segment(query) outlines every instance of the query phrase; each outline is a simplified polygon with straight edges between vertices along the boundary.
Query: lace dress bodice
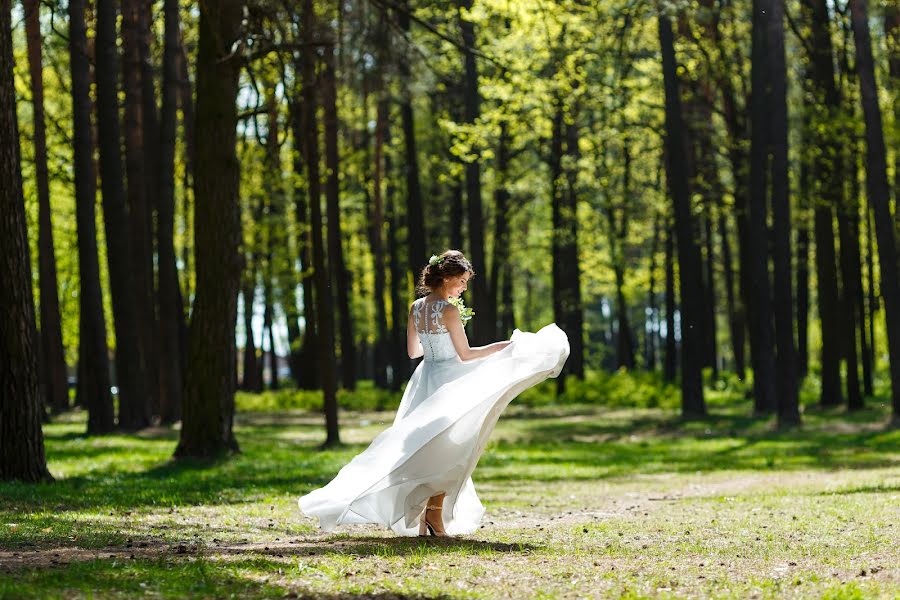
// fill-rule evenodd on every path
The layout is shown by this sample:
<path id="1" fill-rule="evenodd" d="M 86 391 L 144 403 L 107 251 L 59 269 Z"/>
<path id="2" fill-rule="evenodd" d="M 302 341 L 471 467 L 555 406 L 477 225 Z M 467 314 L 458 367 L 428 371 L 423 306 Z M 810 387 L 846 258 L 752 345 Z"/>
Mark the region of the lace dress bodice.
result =
<path id="1" fill-rule="evenodd" d="M 424 350 L 424 360 L 427 362 L 459 359 L 456 351 L 444 322 L 443 310 L 449 303 L 445 300 L 429 300 L 424 297 L 416 300 L 413 304 L 412 309 L 415 327 Z"/>

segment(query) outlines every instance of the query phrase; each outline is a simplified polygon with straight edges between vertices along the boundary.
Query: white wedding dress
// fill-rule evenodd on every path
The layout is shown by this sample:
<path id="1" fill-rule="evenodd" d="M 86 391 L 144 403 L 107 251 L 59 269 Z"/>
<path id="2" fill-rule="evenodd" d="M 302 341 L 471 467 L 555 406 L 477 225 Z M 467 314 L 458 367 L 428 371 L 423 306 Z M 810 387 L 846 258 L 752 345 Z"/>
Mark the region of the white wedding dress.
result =
<path id="1" fill-rule="evenodd" d="M 342 468 L 330 483 L 298 499 L 303 514 L 318 517 L 322 530 L 331 531 L 339 524 L 358 523 L 376 523 L 390 528 L 400 535 L 417 535 L 419 518 L 431 496 L 444 492 L 443 523 L 448 534 L 468 534 L 478 529 L 484 510 L 470 477 L 502 411 L 521 392 L 545 379 L 559 375 L 570 352 L 567 336 L 554 322 L 533 333 L 514 330 L 509 347 L 483 358 L 463 362 L 456 352 L 443 321 L 444 300 L 430 301 L 420 297 L 411 307 L 417 332 L 424 350 L 424 359 L 415 370 L 406 387 L 393 424 L 375 438 L 369 446 Z"/>

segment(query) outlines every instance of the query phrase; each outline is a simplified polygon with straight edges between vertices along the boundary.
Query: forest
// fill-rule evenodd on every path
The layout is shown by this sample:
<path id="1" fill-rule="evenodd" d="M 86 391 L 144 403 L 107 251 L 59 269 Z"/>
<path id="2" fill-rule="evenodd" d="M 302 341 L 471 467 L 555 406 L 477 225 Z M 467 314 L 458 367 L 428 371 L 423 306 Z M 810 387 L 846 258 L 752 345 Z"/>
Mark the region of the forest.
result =
<path id="1" fill-rule="evenodd" d="M 423 598 L 723 597 L 896 598 L 900 590 L 900 272 L 900 3 L 893 0 L 56 0 L 0 0 L 0 598 L 62 597 Z M 567 335 L 570 352 L 560 375 L 520 394 L 504 412 L 473 475 L 488 513 L 471 536 L 409 539 L 363 525 L 329 534 L 298 510 L 298 496 L 322 486 L 389 425 L 420 361 L 407 352 L 407 325 L 421 269 L 446 249 L 461 249 L 476 270 L 463 297 L 475 315 L 463 324 L 471 346 L 482 346 L 555 323 Z"/>
<path id="2" fill-rule="evenodd" d="M 3 435 L 26 426 L 32 441 L 7 451 L 40 459 L 40 423 L 77 405 L 86 411 L 90 435 L 183 421 L 177 454 L 200 456 L 238 448 L 232 432 L 235 389 L 258 391 L 286 386 L 323 391 L 328 444 L 339 442 L 337 390 L 354 390 L 361 380 L 397 394 L 413 369 L 402 342 L 416 278 L 431 251 L 461 248 L 477 267 L 469 300 L 478 315 L 467 328 L 471 344 L 485 344 L 554 320 L 569 335 L 572 353 L 556 393 L 591 371 L 643 371 L 680 384 L 682 415 L 706 415 L 703 381 L 746 381 L 755 414 L 774 414 L 783 428 L 801 424 L 800 388 L 809 385 L 816 405 L 860 409 L 882 386 L 900 417 L 900 284 L 896 244 L 900 182 L 900 10 L 894 2 L 795 0 L 649 2 L 348 0 L 340 2 L 140 2 L 29 0 L 4 7 L 3 68 Z M 40 478 L 45 469 L 24 457 L 2 475 Z"/>

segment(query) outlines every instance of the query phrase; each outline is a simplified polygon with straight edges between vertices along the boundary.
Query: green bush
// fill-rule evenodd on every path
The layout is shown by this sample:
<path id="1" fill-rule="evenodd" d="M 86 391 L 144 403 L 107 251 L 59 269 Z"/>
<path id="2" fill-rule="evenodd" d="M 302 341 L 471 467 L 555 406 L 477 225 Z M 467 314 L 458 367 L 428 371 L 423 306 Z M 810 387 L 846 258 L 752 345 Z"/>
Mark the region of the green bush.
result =
<path id="1" fill-rule="evenodd" d="M 242 412 L 274 412 L 289 410 L 321 411 L 323 407 L 323 392 L 319 390 L 302 390 L 291 387 L 277 390 L 268 390 L 261 393 L 238 392 L 236 396 L 236 409 Z M 338 404 L 341 409 L 350 410 L 381 410 L 396 409 L 402 397 L 402 392 L 377 389 L 371 380 L 359 381 L 356 390 L 351 391 L 342 389 L 338 389 Z"/>

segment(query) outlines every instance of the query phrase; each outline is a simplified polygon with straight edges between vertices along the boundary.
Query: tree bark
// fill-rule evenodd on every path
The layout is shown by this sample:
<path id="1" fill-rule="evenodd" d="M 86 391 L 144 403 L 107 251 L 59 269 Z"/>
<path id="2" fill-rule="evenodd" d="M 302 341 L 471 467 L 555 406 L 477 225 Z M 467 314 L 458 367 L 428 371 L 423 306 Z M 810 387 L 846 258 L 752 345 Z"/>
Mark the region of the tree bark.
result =
<path id="1" fill-rule="evenodd" d="M 122 65 L 124 96 L 124 140 L 128 211 L 130 226 L 133 270 L 137 316 L 137 335 L 143 348 L 146 376 L 145 400 L 148 404 L 143 410 L 149 425 L 149 416 L 155 412 L 158 405 L 158 380 L 157 357 L 155 351 L 155 312 L 154 307 L 152 237 L 150 226 L 152 216 L 148 188 L 155 179 L 153 172 L 148 170 L 148 154 L 145 150 L 145 119 L 142 73 L 141 40 L 141 24 L 142 0 L 121 0 L 122 12 L 121 32 L 123 57 Z"/>
<path id="2" fill-rule="evenodd" d="M 666 330 L 665 351 L 663 369 L 664 380 L 668 382 L 674 382 L 677 374 L 677 349 L 675 337 L 675 323 L 674 316 L 676 303 L 675 296 L 674 255 L 674 224 L 666 222 L 665 251 L 665 296 Z"/>
<path id="3" fill-rule="evenodd" d="M 660 13 L 658 17 L 658 31 L 662 55 L 665 92 L 665 110 L 667 161 L 667 174 L 672 196 L 677 236 L 681 300 L 682 364 L 681 383 L 682 399 L 681 410 L 684 417 L 697 417 L 707 414 L 703 393 L 701 365 L 702 361 L 701 293 L 702 287 L 699 250 L 695 244 L 696 234 L 690 207 L 690 193 L 685 162 L 687 149 L 676 65 L 673 34 L 668 16 Z"/>
<path id="4" fill-rule="evenodd" d="M 352 313 L 350 308 L 349 293 L 352 285 L 350 273 L 346 266 L 342 244 L 343 236 L 341 225 L 340 197 L 338 132 L 339 122 L 337 110 L 337 91 L 335 67 L 335 53 L 336 47 L 325 47 L 324 67 L 322 75 L 322 96 L 325 140 L 326 182 L 326 200 L 328 257 L 332 279 L 330 285 L 334 287 L 340 334 L 341 378 L 344 387 L 349 390 L 356 389 L 356 355 Z"/>
<path id="5" fill-rule="evenodd" d="M 172 423 L 180 419 L 183 387 L 181 331 L 184 327 L 174 241 L 175 195 L 175 162 L 179 84 L 178 63 L 180 48 L 180 23 L 179 0 L 164 0 L 165 31 L 164 35 L 162 105 L 161 118 L 158 187 L 160 194 L 157 202 L 158 210 L 157 240 L 158 254 L 158 280 L 159 332 L 160 417 L 163 423 Z"/>
<path id="6" fill-rule="evenodd" d="M 388 384 L 387 370 L 388 360 L 388 329 L 386 305 L 386 268 L 384 244 L 384 200 L 383 196 L 384 178 L 384 150 L 387 142 L 386 135 L 389 106 L 386 95 L 382 97 L 383 91 L 379 90 L 379 97 L 376 107 L 376 123 L 375 132 L 372 205 L 369 217 L 369 239 L 373 260 L 376 325 L 376 334 L 374 360 L 374 377 L 376 386 L 386 388 Z"/>
<path id="7" fill-rule="evenodd" d="M 194 227 L 196 278 L 196 291 L 190 326 L 181 436 L 174 455 L 178 458 L 196 458 L 211 457 L 239 450 L 233 431 L 234 403 L 234 338 L 237 298 L 242 267 L 239 251 L 241 239 L 240 207 L 238 198 L 239 182 L 239 166 L 235 150 L 237 113 L 235 104 L 242 58 L 231 50 L 241 34 L 243 3 L 239 0 L 210 0 L 200 5 L 199 44 L 197 63 L 196 159 L 194 180 L 195 212 Z"/>
<path id="8" fill-rule="evenodd" d="M 834 246 L 833 211 L 843 204 L 843 167 L 837 141 L 824 125 L 837 119 L 840 113 L 840 100 L 835 82 L 829 16 L 825 0 L 805 0 L 803 4 L 811 29 L 811 68 L 810 77 L 817 97 L 821 99 L 823 110 L 821 121 L 813 120 L 811 148 L 821 150 L 815 153 L 813 179 L 821 182 L 814 212 L 814 231 L 816 246 L 816 265 L 818 284 L 818 305 L 822 332 L 820 405 L 835 406 L 842 402 L 840 367 L 841 329 L 836 251 Z"/>
<path id="9" fill-rule="evenodd" d="M 32 289 L 30 251 L 27 237 L 14 83 L 10 0 L 0 0 L 0 141 L 0 195 L 0 282 L 0 314 L 4 315 L 0 323 L 0 457 L 0 480 L 46 481 L 53 480 L 46 465 L 41 424 L 43 409 L 39 389 L 38 370 L 39 366 L 38 345 Z"/>
<path id="10" fill-rule="evenodd" d="M 400 102 L 401 119 L 404 138 L 404 167 L 407 199 L 406 208 L 406 216 L 408 236 L 408 264 L 413 280 L 417 282 L 420 272 L 427 262 L 424 218 L 415 130 L 415 124 L 409 80 L 410 76 L 409 57 L 401 53 L 398 63 L 399 76 L 403 92 Z M 408 0 L 398 0 L 397 22 L 404 36 L 408 34 L 410 27 L 409 4 Z"/>
<path id="11" fill-rule="evenodd" d="M 772 180 L 771 201 L 772 205 L 774 242 L 773 255 L 774 270 L 775 330 L 777 353 L 776 371 L 777 413 L 779 427 L 792 427 L 800 424 L 799 404 L 794 333 L 794 309 L 792 279 L 791 236 L 791 219 L 789 191 L 787 85 L 786 76 L 784 27 L 784 0 L 771 0 L 767 35 L 769 76 L 771 88 L 769 117 L 771 130 L 772 156 L 771 170 Z M 757 103 L 757 88 L 753 88 L 753 104 Z"/>
<path id="12" fill-rule="evenodd" d="M 251 279 L 246 281 L 242 291 L 243 301 L 243 316 L 246 339 L 243 356 L 243 369 L 242 390 L 258 393 L 262 391 L 262 382 L 259 376 L 259 362 L 256 355 L 256 346 L 252 328 L 255 281 Z"/>
<path id="13" fill-rule="evenodd" d="M 497 327 L 492 336 L 495 339 L 507 339 L 513 329 L 512 283 L 511 285 L 512 271 L 509 253 L 509 225 L 510 193 L 508 188 L 510 155 L 509 147 L 510 141 L 508 124 L 505 120 L 501 122 L 497 148 L 497 163 L 496 167 L 498 182 L 494 193 L 495 209 L 493 255 L 490 280 L 493 284 L 491 304 L 497 307 Z M 496 297 L 499 291 L 501 297 Z"/>
<path id="14" fill-rule="evenodd" d="M 302 69 L 304 109 L 305 154 L 307 167 L 315 293 L 317 301 L 317 354 L 319 371 L 323 389 L 326 432 L 325 448 L 340 444 L 336 392 L 336 375 L 334 349 L 334 329 L 333 314 L 327 305 L 331 296 L 329 292 L 329 276 L 326 268 L 320 188 L 318 128 L 315 109 L 318 105 L 315 71 L 317 58 L 314 43 L 314 30 L 316 22 L 314 0 L 304 0 L 302 7 L 302 24 L 306 50 Z"/>
<path id="15" fill-rule="evenodd" d="M 316 367 L 317 329 L 317 316 L 313 280 L 313 265 L 311 253 L 311 225 L 309 220 L 308 193 L 298 182 L 294 190 L 295 221 L 298 226 L 297 244 L 300 263 L 303 313 L 305 325 L 301 346 L 298 352 L 297 361 L 299 365 L 297 384 L 300 389 L 319 389 L 319 373 Z M 304 129 L 305 110 L 300 101 L 293 101 L 291 105 L 291 122 L 294 148 L 292 161 L 295 174 L 299 175 L 305 171 Z M 298 71 L 302 70 L 302 65 L 294 64 Z"/>
<path id="16" fill-rule="evenodd" d="M 72 86 L 73 142 L 73 158 L 79 274 L 79 355 L 76 403 L 88 410 L 87 434 L 110 433 L 115 427 L 114 407 L 110 389 L 109 354 L 107 343 L 107 330 L 103 308 L 98 254 L 95 207 L 96 201 L 96 178 L 94 162 L 94 145 L 92 137 L 90 87 L 90 61 L 87 51 L 85 15 L 85 0 L 70 0 L 68 5 L 70 70 Z"/>
<path id="17" fill-rule="evenodd" d="M 31 82 L 34 136 L 34 154 L 39 210 L 39 237 L 40 309 L 40 328 L 41 370 L 44 388 L 44 402 L 54 412 L 62 412 L 69 407 L 66 367 L 62 336 L 58 292 L 56 261 L 55 257 L 51 214 L 45 125 L 40 23 L 40 3 L 36 0 L 24 0 L 26 39 Z"/>
<path id="18" fill-rule="evenodd" d="M 854 37 L 857 69 L 865 123 L 867 167 L 866 171 L 867 193 L 874 214 L 881 273 L 881 290 L 884 300 L 891 374 L 893 419 L 900 422 L 900 284 L 898 272 L 894 222 L 891 215 L 889 201 L 890 194 L 887 177 L 886 154 L 881 113 L 878 102 L 877 91 L 868 20 L 867 0 L 849 0 Z"/>
<path id="19" fill-rule="evenodd" d="M 773 327 L 774 319 L 770 287 L 767 214 L 768 158 L 767 148 L 770 140 L 768 117 L 769 102 L 766 87 L 769 71 L 767 23 L 771 2 L 767 0 L 754 0 L 753 7 L 752 74 L 751 122 L 750 189 L 748 217 L 749 233 L 747 240 L 749 249 L 749 283 L 750 299 L 748 304 L 754 308 L 750 313 L 750 336 L 756 340 L 751 346 L 754 374 L 754 413 L 767 414 L 775 412 L 777 404 L 775 343 Z"/>
<path id="20" fill-rule="evenodd" d="M 483 274 L 475 283 L 473 293 L 473 303 L 479 314 L 478 319 L 472 320 L 470 336 L 474 344 L 487 344 L 492 342 L 497 329 L 496 316 L 496 306 L 492 299 L 494 282 L 490 280 L 485 248 L 485 233 L 481 189 L 481 163 L 480 150 L 472 147 L 469 153 L 475 156 L 465 161 L 466 216 L 468 223 L 469 245 L 466 253 L 475 267 Z M 459 22 L 463 44 L 464 74 L 464 123 L 475 124 L 480 117 L 481 99 L 478 80 L 479 74 L 475 55 L 476 39 L 474 25 L 463 12 L 472 9 L 473 0 L 457 0 L 459 11 Z"/>
<path id="21" fill-rule="evenodd" d="M 142 318 L 137 305 L 137 293 L 128 207 L 125 194 L 121 158 L 121 139 L 118 96 L 118 63 L 116 25 L 116 12 L 114 0 L 98 0 L 96 5 L 97 17 L 96 50 L 96 101 L 102 192 L 110 283 L 116 338 L 116 380 L 119 392 L 119 427 L 126 430 L 136 430 L 149 425 L 149 411 L 148 386 L 144 348 L 140 335 Z"/>

